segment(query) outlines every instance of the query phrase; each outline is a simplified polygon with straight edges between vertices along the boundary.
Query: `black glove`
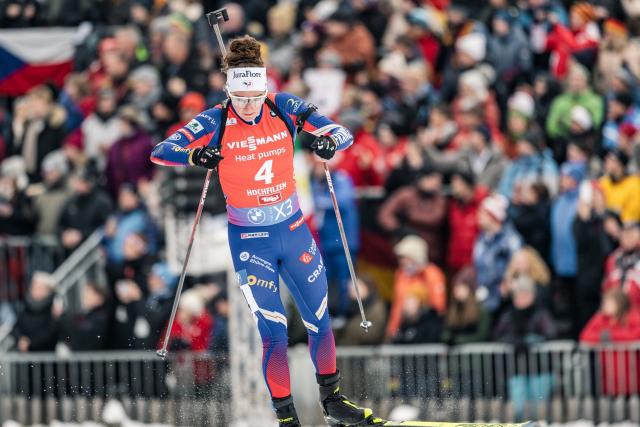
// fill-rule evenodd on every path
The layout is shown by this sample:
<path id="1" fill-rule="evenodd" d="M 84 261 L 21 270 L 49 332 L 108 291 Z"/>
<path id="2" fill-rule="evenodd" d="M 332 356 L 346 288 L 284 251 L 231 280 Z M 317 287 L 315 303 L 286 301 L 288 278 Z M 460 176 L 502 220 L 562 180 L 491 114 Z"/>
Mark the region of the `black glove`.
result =
<path id="1" fill-rule="evenodd" d="M 335 154 L 337 148 L 337 144 L 331 137 L 327 136 L 323 136 L 316 138 L 310 146 L 311 149 L 320 157 L 326 160 L 330 160 Z"/>
<path id="2" fill-rule="evenodd" d="M 219 148 L 210 147 L 199 147 L 192 150 L 189 157 L 189 160 L 191 164 L 203 167 L 207 169 L 212 169 L 216 168 L 219 163 L 223 158 L 220 153 Z"/>

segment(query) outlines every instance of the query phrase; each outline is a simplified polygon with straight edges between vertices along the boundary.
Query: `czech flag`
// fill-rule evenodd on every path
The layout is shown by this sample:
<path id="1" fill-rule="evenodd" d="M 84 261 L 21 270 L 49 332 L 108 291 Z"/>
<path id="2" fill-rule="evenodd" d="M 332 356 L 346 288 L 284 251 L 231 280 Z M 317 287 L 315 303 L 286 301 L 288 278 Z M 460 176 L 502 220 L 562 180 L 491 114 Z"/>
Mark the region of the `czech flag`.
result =
<path id="1" fill-rule="evenodd" d="M 24 94 L 31 88 L 40 84 L 51 82 L 58 86 L 62 85 L 66 75 L 72 71 L 74 50 L 73 37 L 76 32 L 76 28 L 29 28 L 25 29 L 0 30 L 0 95 L 17 96 Z"/>

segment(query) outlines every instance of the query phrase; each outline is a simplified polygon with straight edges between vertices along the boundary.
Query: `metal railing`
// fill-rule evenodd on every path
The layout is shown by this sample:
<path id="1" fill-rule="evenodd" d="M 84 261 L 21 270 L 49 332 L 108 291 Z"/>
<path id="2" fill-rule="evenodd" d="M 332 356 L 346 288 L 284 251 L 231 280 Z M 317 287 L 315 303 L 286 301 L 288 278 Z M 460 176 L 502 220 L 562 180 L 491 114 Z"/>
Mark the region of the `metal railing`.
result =
<path id="1" fill-rule="evenodd" d="M 563 422 L 586 419 L 602 422 L 630 421 L 640 423 L 640 343 L 602 346 L 579 346 L 570 341 L 557 341 L 532 346 L 526 351 L 516 351 L 512 346 L 496 343 L 478 343 L 449 348 L 443 345 L 389 346 L 360 348 L 350 347 L 338 348 L 338 362 L 343 378 L 343 389 L 355 398 L 375 408 L 384 416 L 394 407 L 400 404 L 410 404 L 424 411 L 423 416 L 430 420 L 455 421 L 516 421 L 530 419 Z"/>
<path id="2" fill-rule="evenodd" d="M 114 399 L 120 402 L 127 414 L 127 418 L 147 422 L 186 426 L 229 426 L 230 392 L 228 366 L 226 358 L 205 353 L 174 353 L 166 360 L 159 359 L 154 352 L 127 351 L 123 352 L 106 352 L 74 353 L 67 358 L 47 353 L 16 354 L 10 353 L 0 356 L 0 421 L 13 420 L 25 425 L 38 424 L 48 424 L 55 420 L 66 422 L 104 421 L 106 403 Z"/>
<path id="3" fill-rule="evenodd" d="M 33 272 L 38 270 L 52 272 L 63 262 L 65 254 L 56 237 L 52 236 L 24 237 L 0 237 L 0 301 L 20 301 L 24 295 Z"/>
<path id="4" fill-rule="evenodd" d="M 81 285 L 89 280 L 101 285 L 106 285 L 105 262 L 105 256 L 100 247 L 100 244 L 104 235 L 102 229 L 97 229 L 75 249 L 73 253 L 53 272 L 54 280 L 56 284 L 56 294 L 64 299 L 66 309 L 77 312 L 81 310 L 80 297 Z"/>
<path id="5" fill-rule="evenodd" d="M 105 265 L 105 258 L 100 246 L 103 235 L 102 230 L 98 229 L 91 234 L 69 257 L 65 259 L 65 250 L 54 237 L 40 237 L 36 238 L 18 237 L 0 238 L 0 301 L 7 300 L 19 304 L 26 293 L 31 276 L 34 271 L 43 271 L 52 272 L 56 286 L 56 293 L 64 302 L 68 310 L 77 311 L 81 310 L 80 297 L 80 285 L 89 280 L 93 281 L 99 284 L 106 285 Z M 11 328 L 0 329 L 0 355 L 11 347 Z"/>
<path id="6" fill-rule="evenodd" d="M 422 410 L 421 418 L 437 421 L 509 422 L 528 419 L 552 422 L 568 422 L 586 418 L 595 422 L 640 422 L 640 343 L 597 346 L 582 346 L 562 341 L 536 345 L 524 351 L 500 343 L 483 343 L 452 347 L 435 345 L 360 347 L 338 347 L 338 363 L 343 380 L 342 389 L 355 400 L 372 408 L 385 418 L 396 405 L 408 404 Z M 74 353 L 67 358 L 49 354 L 7 354 L 0 356 L 0 422 L 10 419 L 23 423 L 48 423 L 55 419 L 63 421 L 102 421 L 104 403 L 113 398 L 121 402 L 129 418 L 144 422 L 162 422 L 178 425 L 206 426 L 229 425 L 233 399 L 247 399 L 244 395 L 231 396 L 232 387 L 228 358 L 204 353 L 173 353 L 166 362 L 158 358 L 151 352 L 116 352 Z M 313 372 L 298 361 L 308 358 L 307 351 L 290 351 L 293 383 L 307 382 L 293 392 L 297 402 L 305 401 L 304 393 L 317 393 Z M 301 404 L 297 411 L 306 422 L 318 421 L 317 404 L 310 410 Z M 296 372 L 296 365 L 307 372 Z"/>

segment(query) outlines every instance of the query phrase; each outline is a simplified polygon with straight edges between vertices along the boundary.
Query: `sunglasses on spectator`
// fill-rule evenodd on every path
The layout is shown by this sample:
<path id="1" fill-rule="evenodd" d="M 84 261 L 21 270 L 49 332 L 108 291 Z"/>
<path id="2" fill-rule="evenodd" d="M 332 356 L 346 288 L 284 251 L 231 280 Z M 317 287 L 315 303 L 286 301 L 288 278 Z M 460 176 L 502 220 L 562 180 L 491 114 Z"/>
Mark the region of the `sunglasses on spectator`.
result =
<path id="1" fill-rule="evenodd" d="M 237 96 L 229 93 L 228 95 L 234 105 L 238 107 L 243 107 L 251 105 L 252 106 L 259 106 L 265 101 L 267 94 L 266 90 L 265 93 L 262 95 L 251 97 Z"/>

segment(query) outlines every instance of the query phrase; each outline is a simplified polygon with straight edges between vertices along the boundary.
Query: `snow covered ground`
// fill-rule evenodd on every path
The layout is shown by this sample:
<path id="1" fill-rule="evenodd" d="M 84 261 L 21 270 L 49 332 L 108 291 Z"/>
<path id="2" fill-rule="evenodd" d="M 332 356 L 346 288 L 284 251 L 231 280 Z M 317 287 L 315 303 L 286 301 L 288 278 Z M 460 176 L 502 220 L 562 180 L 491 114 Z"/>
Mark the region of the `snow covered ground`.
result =
<path id="1" fill-rule="evenodd" d="M 55 421 L 48 425 L 51 427 L 105 427 L 108 425 L 117 425 L 121 427 L 169 427 L 169 425 L 163 424 L 148 424 L 140 423 L 130 420 L 124 420 L 120 423 L 114 423 L 104 424 L 92 422 L 76 423 L 66 423 Z M 550 424 L 544 423 L 540 423 L 540 427 L 639 427 L 636 423 L 629 422 L 608 424 L 608 423 L 595 424 L 589 421 L 575 421 L 577 422 L 563 423 L 554 423 Z M 12 421 L 7 421 L 1 425 L 3 427 L 23 427 L 22 424 Z M 325 425 L 312 426 L 308 425 L 304 427 L 327 427 Z M 43 425 L 37 425 L 33 427 L 47 427 Z"/>

